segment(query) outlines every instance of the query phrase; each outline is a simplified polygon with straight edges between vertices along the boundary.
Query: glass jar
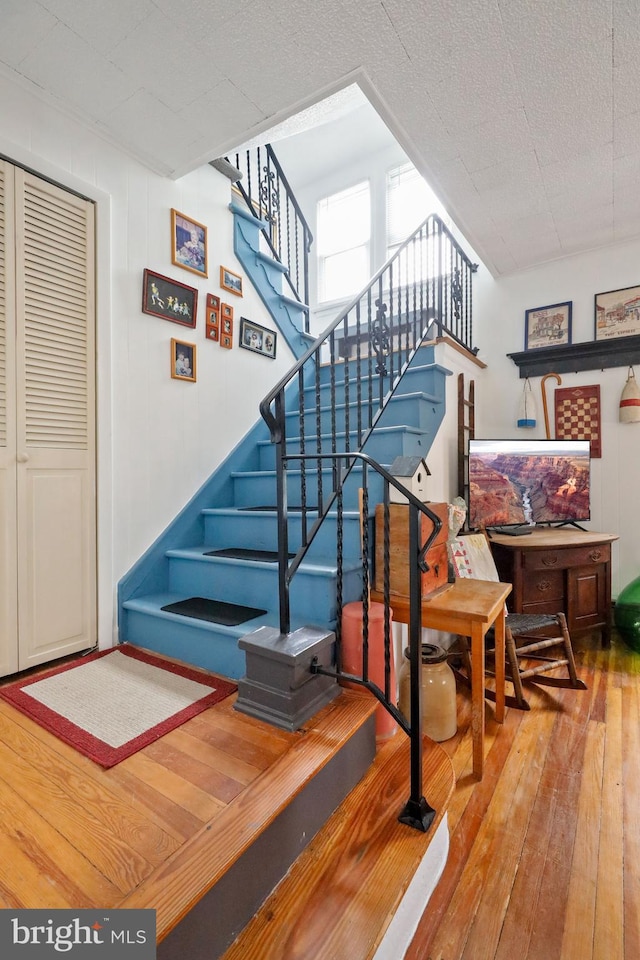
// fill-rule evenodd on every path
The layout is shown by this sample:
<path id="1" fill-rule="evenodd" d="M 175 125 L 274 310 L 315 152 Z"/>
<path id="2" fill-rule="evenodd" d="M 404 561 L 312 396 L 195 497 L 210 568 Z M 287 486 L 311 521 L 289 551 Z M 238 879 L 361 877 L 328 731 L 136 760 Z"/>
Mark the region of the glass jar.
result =
<path id="1" fill-rule="evenodd" d="M 436 742 L 444 741 L 454 736 L 457 731 L 456 693 L 455 676 L 447 661 L 447 652 L 436 644 L 422 644 L 422 665 L 421 669 L 423 733 Z M 410 722 L 410 671 L 409 648 L 406 648 L 399 674 L 399 709 Z"/>

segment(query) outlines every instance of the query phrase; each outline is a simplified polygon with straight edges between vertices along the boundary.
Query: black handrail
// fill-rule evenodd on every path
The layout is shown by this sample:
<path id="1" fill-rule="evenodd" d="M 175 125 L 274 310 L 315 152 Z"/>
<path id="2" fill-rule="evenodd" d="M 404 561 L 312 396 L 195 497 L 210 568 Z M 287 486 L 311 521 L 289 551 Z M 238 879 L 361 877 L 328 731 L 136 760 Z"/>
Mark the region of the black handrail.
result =
<path id="1" fill-rule="evenodd" d="M 390 485 L 399 487 L 409 502 L 411 564 L 410 645 L 412 696 L 412 717 L 419 717 L 421 598 L 421 564 L 431 539 L 420 548 L 419 517 L 430 512 L 382 467 L 361 451 L 425 337 L 446 334 L 472 352 L 472 278 L 476 268 L 439 217 L 431 215 L 400 248 L 262 401 L 259 408 L 274 441 L 277 494 L 280 631 L 285 635 L 291 631 L 290 586 L 295 574 L 330 510 L 337 515 L 337 674 L 340 674 L 340 625 L 342 610 L 342 552 L 344 483 L 350 477 L 353 492 L 356 463 L 363 465 L 362 546 L 363 598 L 368 597 L 369 572 L 367 469 L 372 468 L 383 479 L 385 499 Z M 412 798 L 402 818 L 423 829 L 429 817 L 415 784 L 421 782 L 421 728 L 419 723 L 399 723 L 411 737 Z M 299 463 L 301 545 L 292 560 L 289 553 L 289 522 L 288 487 L 289 467 L 294 461 Z M 376 692 L 367 678 L 366 643 L 363 649 L 363 675 L 360 681 L 367 684 L 396 718 L 398 713 L 387 689 Z M 339 396 L 336 386 L 338 368 L 342 374 L 344 390 Z M 329 367 L 329 383 L 321 383 L 321 366 Z M 388 588 L 385 592 L 385 620 L 389 611 Z M 384 566 L 388 566 L 388 545 L 386 541 Z M 365 602 L 365 636 L 368 630 Z"/>
<path id="2" fill-rule="evenodd" d="M 267 144 L 226 159 L 242 172 L 243 176 L 235 185 L 251 212 L 264 224 L 261 231 L 272 256 L 287 268 L 285 276 L 293 298 L 309 308 L 309 254 L 313 240 L 313 235 L 271 145 Z M 305 316 L 305 330 L 308 331 L 308 308 Z"/>

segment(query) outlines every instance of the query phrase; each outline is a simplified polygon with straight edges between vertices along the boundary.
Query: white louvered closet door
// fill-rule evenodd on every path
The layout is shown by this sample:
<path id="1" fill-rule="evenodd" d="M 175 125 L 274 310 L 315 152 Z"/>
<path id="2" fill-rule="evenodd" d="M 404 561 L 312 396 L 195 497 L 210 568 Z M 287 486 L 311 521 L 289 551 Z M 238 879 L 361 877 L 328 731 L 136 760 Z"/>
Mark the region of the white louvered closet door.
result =
<path id="1" fill-rule="evenodd" d="M 14 197 L 14 167 L 0 159 L 0 677 L 18 670 L 18 645 L 16 471 L 15 364 L 15 292 Z"/>
<path id="2" fill-rule="evenodd" d="M 14 412 L 15 451 L 18 666 L 20 670 L 90 647 L 96 642 L 96 539 L 94 209 L 91 203 L 15 167 L 15 351 L 12 359 L 8 340 L 5 370 L 15 369 L 15 381 L 8 393 L 14 392 L 15 404 L 7 403 L 7 421 Z"/>

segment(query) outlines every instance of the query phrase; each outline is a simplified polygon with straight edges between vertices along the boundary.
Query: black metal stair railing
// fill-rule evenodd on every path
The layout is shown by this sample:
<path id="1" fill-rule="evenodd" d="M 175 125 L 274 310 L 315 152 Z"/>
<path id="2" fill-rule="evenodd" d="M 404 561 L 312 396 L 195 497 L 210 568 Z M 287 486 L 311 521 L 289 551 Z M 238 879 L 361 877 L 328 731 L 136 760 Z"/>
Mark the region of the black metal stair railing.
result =
<path id="1" fill-rule="evenodd" d="M 285 636 L 291 630 L 290 587 L 294 576 L 329 512 L 336 514 L 337 592 L 336 616 L 337 672 L 340 676 L 340 637 L 342 606 L 342 550 L 345 483 L 350 482 L 353 497 L 356 464 L 362 471 L 362 530 L 363 600 L 368 597 L 369 523 L 367 478 L 371 469 L 383 486 L 383 502 L 388 501 L 389 485 L 400 486 L 389 473 L 362 450 L 421 344 L 427 337 L 447 335 L 472 352 L 472 275 L 477 269 L 439 218 L 433 214 L 423 223 L 272 390 L 259 406 L 274 442 L 277 495 L 280 630 Z M 393 692 L 379 689 L 369 680 L 367 661 L 368 627 L 364 603 L 362 676 L 357 680 L 369 687 L 411 737 L 411 798 L 402 819 L 425 830 L 434 815 L 425 809 L 421 791 L 420 631 L 421 623 L 420 586 L 425 554 L 441 522 L 403 488 L 409 502 L 411 571 L 409 644 L 410 648 L 412 717 L 418 718 L 409 725 L 398 713 Z M 301 528 L 301 545 L 292 560 L 289 553 L 289 520 L 294 512 L 288 503 L 291 466 L 297 468 L 300 502 L 294 510 Z M 421 544 L 421 518 L 425 515 L 432 521 L 434 534 Z M 389 658 L 391 647 L 387 628 L 385 640 L 385 658 Z M 384 567 L 389 563 L 388 541 L 385 536 Z M 389 617 L 388 589 L 385 593 L 385 622 Z M 323 383 L 322 366 L 329 371 Z"/>
<path id="2" fill-rule="evenodd" d="M 243 177 L 235 183 L 235 187 L 252 213 L 263 222 L 262 235 L 273 257 L 287 268 L 286 279 L 293 298 L 308 306 L 309 300 L 309 254 L 313 240 L 312 233 L 271 145 L 267 144 L 226 158 L 242 172 Z M 308 332 L 308 309 L 305 328 Z"/>

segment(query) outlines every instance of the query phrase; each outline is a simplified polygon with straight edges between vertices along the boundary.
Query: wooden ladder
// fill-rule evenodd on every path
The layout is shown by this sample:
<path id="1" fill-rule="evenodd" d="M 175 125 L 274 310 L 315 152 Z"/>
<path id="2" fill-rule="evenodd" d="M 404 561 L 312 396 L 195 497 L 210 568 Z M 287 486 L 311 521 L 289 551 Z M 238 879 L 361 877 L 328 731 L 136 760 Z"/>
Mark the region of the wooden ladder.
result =
<path id="1" fill-rule="evenodd" d="M 475 383 L 472 379 L 468 385 L 468 395 L 465 395 L 465 380 L 464 373 L 460 372 L 458 376 L 458 495 L 466 500 L 469 487 L 468 458 L 468 440 L 475 438 Z"/>

